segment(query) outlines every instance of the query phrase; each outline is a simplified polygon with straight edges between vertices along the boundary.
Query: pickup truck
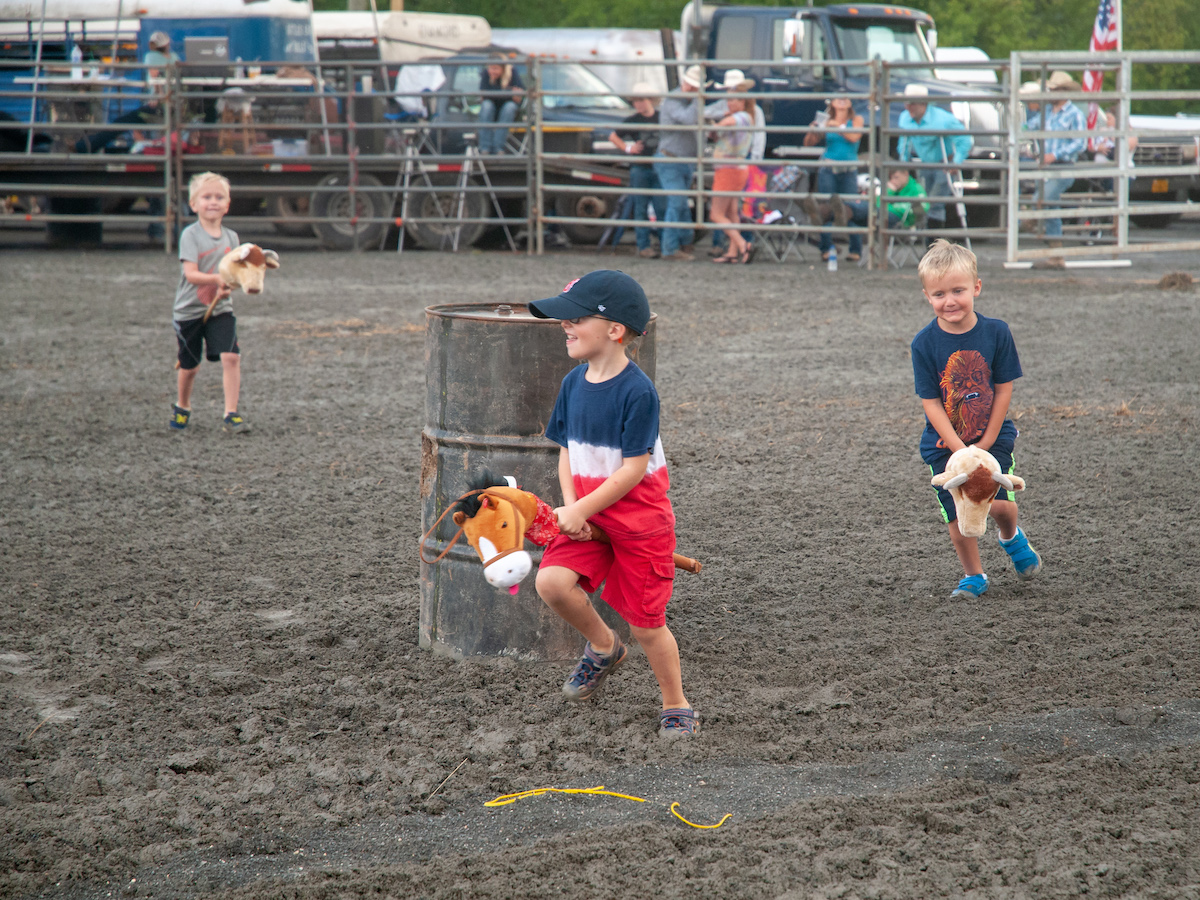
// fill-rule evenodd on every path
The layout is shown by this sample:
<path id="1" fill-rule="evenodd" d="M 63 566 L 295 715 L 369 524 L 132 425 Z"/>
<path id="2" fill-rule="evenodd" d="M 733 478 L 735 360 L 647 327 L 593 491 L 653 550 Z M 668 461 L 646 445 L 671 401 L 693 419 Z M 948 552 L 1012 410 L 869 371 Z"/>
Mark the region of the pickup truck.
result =
<path id="1" fill-rule="evenodd" d="M 1140 137 L 1133 155 L 1134 166 L 1179 166 L 1188 168 L 1177 175 L 1149 177 L 1134 177 L 1129 183 L 1129 199 L 1131 203 L 1200 201 L 1200 117 L 1181 113 L 1171 116 L 1131 115 L 1130 126 L 1136 132 L 1144 130 L 1151 133 Z M 1134 223 L 1146 228 L 1164 228 L 1180 218 L 1180 213 L 1146 214 L 1130 217 Z"/>
<path id="2" fill-rule="evenodd" d="M 899 6 L 839 4 L 822 7 L 705 6 L 698 21 L 694 16 L 695 3 L 684 7 L 681 30 L 688 56 L 710 60 L 709 76 L 720 82 L 727 67 L 735 65 L 757 82 L 755 90 L 769 126 L 808 126 L 826 101 L 821 96 L 810 99 L 774 99 L 771 94 L 812 92 L 825 95 L 839 86 L 857 94 L 870 92 L 868 68 L 852 62 L 874 59 L 921 64 L 893 70 L 889 94 L 901 93 L 909 82 L 926 86 L 931 102 L 948 107 L 970 130 L 996 133 L 1001 127 L 1004 98 L 997 93 L 996 101 L 955 99 L 961 96 L 988 92 L 988 87 L 949 82 L 935 77 L 936 32 L 933 19 L 922 11 Z M 802 148 L 802 134 L 768 134 L 767 156 L 799 158 L 820 156 L 820 148 Z M 999 172 L 964 168 L 965 192 L 998 195 Z M 976 134 L 971 159 L 998 160 L 1002 155 L 1002 138 L 996 134 Z M 991 224 L 998 221 L 998 207 L 975 205 L 971 224 Z M 895 128 L 903 108 L 899 102 L 889 104 L 890 127 Z M 865 101 L 856 101 L 856 110 L 866 117 Z M 784 65 L 795 60 L 816 64 L 811 66 Z M 745 60 L 764 60 L 753 66 L 741 65 Z"/>

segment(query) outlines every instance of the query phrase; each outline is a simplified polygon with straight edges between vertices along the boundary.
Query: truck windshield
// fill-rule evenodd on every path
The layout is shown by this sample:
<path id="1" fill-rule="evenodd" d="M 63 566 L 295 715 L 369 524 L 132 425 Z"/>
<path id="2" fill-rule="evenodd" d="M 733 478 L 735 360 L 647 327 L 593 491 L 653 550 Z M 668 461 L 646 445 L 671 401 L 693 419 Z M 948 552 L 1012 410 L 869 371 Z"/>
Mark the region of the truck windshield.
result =
<path id="1" fill-rule="evenodd" d="M 547 64 L 542 67 L 543 91 L 582 92 L 581 96 L 545 96 L 544 103 L 547 108 L 558 107 L 593 108 L 619 110 L 631 110 L 630 105 L 622 98 L 613 94 L 609 85 L 582 65 L 569 63 L 565 64 Z"/>
<path id="2" fill-rule="evenodd" d="M 869 60 L 878 57 L 887 62 L 902 62 L 925 63 L 930 62 L 923 37 L 918 34 L 917 23 L 892 20 L 866 20 L 854 18 L 832 20 L 834 36 L 840 47 L 842 60 Z M 905 80 L 933 78 L 932 68 L 903 68 Z M 866 66 L 848 66 L 847 70 L 850 75 L 867 76 Z"/>

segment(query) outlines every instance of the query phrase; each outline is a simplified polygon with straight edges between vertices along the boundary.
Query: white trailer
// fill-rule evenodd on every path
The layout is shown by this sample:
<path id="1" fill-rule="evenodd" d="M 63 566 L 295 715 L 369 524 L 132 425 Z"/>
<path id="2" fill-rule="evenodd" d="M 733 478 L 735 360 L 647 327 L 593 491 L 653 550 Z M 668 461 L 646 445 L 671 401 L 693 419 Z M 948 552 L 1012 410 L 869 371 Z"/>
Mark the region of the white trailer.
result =
<path id="1" fill-rule="evenodd" d="M 388 63 L 406 63 L 432 57 L 444 57 L 469 48 L 485 47 L 492 43 L 492 30 L 487 20 L 480 16 L 411 12 L 366 12 L 312 12 L 312 27 L 323 59 L 340 58 L 378 59 Z M 329 53 L 335 46 L 341 52 Z"/>
<path id="2" fill-rule="evenodd" d="M 657 91 L 665 93 L 668 87 L 664 62 L 663 32 L 652 29 L 558 28 L 492 28 L 492 40 L 499 45 L 513 48 L 525 54 L 579 62 L 608 84 L 618 94 L 628 97 L 637 83 L 648 83 Z M 622 65 L 606 65 L 606 60 L 630 63 Z M 674 37 L 668 33 L 672 54 L 674 50 Z"/>

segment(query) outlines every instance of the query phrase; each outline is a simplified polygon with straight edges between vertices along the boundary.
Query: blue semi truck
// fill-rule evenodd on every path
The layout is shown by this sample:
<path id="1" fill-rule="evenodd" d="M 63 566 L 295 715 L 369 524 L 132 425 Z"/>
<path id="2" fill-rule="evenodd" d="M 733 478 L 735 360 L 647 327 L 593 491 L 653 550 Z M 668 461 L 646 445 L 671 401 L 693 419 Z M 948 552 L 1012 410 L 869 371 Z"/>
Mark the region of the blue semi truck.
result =
<path id="1" fill-rule="evenodd" d="M 872 4 L 840 4 L 821 7 L 705 6 L 689 2 L 682 14 L 681 35 L 687 57 L 710 60 L 708 76 L 720 83 L 727 68 L 738 67 L 756 81 L 755 91 L 769 127 L 808 127 L 830 92 L 840 88 L 865 96 L 871 89 L 868 67 L 861 63 L 877 58 L 902 65 L 892 69 L 887 94 L 901 94 L 907 84 L 914 83 L 927 87 L 930 101 L 949 109 L 968 128 L 977 132 L 971 154 L 973 160 L 1001 160 L 1003 139 L 996 133 L 1003 127 L 1004 97 L 997 93 L 995 99 L 962 99 L 989 91 L 987 87 L 942 81 L 935 76 L 936 29 L 928 13 L 906 7 Z M 820 156 L 821 148 L 803 148 L 801 133 L 768 133 L 767 156 L 799 158 Z M 964 167 L 964 187 L 967 193 L 999 195 L 997 170 Z M 998 208 L 975 205 L 974 225 L 997 220 Z M 889 127 L 895 129 L 904 106 L 897 102 L 889 104 Z M 867 100 L 857 100 L 856 110 L 868 119 Z M 814 93 L 813 98 L 772 96 Z M 759 61 L 749 67 L 741 64 L 746 60 Z"/>

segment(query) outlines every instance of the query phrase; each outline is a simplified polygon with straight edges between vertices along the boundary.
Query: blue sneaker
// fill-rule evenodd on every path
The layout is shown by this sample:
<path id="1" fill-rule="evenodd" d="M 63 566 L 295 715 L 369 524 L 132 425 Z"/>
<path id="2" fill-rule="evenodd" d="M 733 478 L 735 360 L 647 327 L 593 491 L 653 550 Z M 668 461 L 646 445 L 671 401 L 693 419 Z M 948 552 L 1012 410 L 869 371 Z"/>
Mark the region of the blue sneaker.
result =
<path id="1" fill-rule="evenodd" d="M 976 575 L 966 576 L 961 579 L 956 589 L 951 593 L 951 597 L 968 597 L 974 599 L 978 598 L 988 590 L 988 579 L 986 574 Z"/>
<path id="2" fill-rule="evenodd" d="M 627 653 L 627 648 L 621 641 L 614 631 L 614 649 L 606 656 L 600 656 L 588 641 L 583 657 L 563 685 L 563 692 L 568 700 L 579 701 L 588 699 L 596 693 L 610 673 L 625 660 Z"/>
<path id="3" fill-rule="evenodd" d="M 1017 531 L 1013 538 L 1007 541 L 1000 539 L 999 543 L 1012 560 L 1019 580 L 1026 581 L 1035 577 L 1040 570 L 1041 558 L 1029 543 L 1023 531 L 1018 527 Z"/>
<path id="4" fill-rule="evenodd" d="M 245 434 L 250 432 L 251 428 L 248 422 L 237 412 L 232 412 L 225 415 L 222 427 L 224 432 L 234 434 Z"/>
<path id="5" fill-rule="evenodd" d="M 172 404 L 173 411 L 171 420 L 169 424 L 172 429 L 181 430 L 186 429 L 190 417 L 191 411 L 183 408 L 175 404 Z"/>

